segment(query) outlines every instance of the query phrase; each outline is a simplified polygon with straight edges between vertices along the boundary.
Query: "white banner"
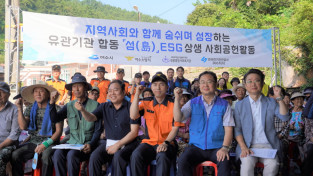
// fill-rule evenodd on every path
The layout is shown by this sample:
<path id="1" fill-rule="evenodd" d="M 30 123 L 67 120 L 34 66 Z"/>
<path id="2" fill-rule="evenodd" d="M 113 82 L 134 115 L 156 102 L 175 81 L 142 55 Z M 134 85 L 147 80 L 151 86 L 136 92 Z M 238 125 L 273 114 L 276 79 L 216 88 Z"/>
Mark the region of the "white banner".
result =
<path id="1" fill-rule="evenodd" d="M 272 53 L 271 30 L 247 29 L 224 28 L 196 26 L 165 24 L 111 20 L 84 18 L 43 14 L 28 12 L 23 12 L 23 19 L 24 27 L 23 31 L 24 45 L 23 60 L 30 60 L 70 62 L 94 62 L 105 64 L 144 65 L 175 66 L 218 67 L 272 67 Z"/>

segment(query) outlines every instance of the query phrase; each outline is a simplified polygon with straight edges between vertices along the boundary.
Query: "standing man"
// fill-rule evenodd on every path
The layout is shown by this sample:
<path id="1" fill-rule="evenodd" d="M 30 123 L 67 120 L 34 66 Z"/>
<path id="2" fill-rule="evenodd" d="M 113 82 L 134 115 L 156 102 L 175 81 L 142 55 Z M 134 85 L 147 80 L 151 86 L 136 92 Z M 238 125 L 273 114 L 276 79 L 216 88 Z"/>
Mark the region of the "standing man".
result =
<path id="1" fill-rule="evenodd" d="M 147 88 L 150 88 L 151 86 L 151 84 L 149 80 L 150 76 L 150 73 L 148 71 L 144 71 L 142 75 L 143 75 L 143 79 L 145 79 L 139 84 Z"/>
<path id="2" fill-rule="evenodd" d="M 264 163 L 263 175 L 274 176 L 277 174 L 279 166 L 279 155 L 281 151 L 280 142 L 275 130 L 275 117 L 279 118 L 283 121 L 289 120 L 289 115 L 287 107 L 283 100 L 281 87 L 273 87 L 274 94 L 273 98 L 265 97 L 262 93 L 262 88 L 264 81 L 264 75 L 259 69 L 250 69 L 244 76 L 244 81 L 246 89 L 249 95 L 241 101 L 237 102 L 235 109 L 235 119 L 236 125 L 234 130 L 236 139 L 238 143 L 236 150 L 236 156 L 240 156 L 241 164 L 240 176 L 249 176 L 254 175 L 254 171 L 255 163 L 259 161 Z M 274 158 L 267 158 L 251 156 L 253 148 L 258 149 L 274 149 L 278 150 Z"/>
<path id="3" fill-rule="evenodd" d="M 233 126 L 235 126 L 231 108 L 227 101 L 215 95 L 217 81 L 217 77 L 215 73 L 206 71 L 199 75 L 200 89 L 202 95 L 194 98 L 186 103 L 181 110 L 175 111 L 173 115 L 182 116 L 183 114 L 184 120 L 191 118 L 189 129 L 189 145 L 182 154 L 178 162 L 178 175 L 183 176 L 188 176 L 192 175 L 195 166 L 205 161 L 211 161 L 218 165 L 218 176 L 230 176 L 230 168 L 229 153 L 233 136 Z M 175 106 L 178 105 L 182 96 L 179 92 L 179 88 L 175 88 Z"/>
<path id="4" fill-rule="evenodd" d="M 80 162 L 88 159 L 92 151 L 95 147 L 99 139 L 101 132 L 101 125 L 100 121 L 93 122 L 89 122 L 84 119 L 81 114 L 79 110 L 83 106 L 88 112 L 92 112 L 98 107 L 99 103 L 87 97 L 87 91 L 91 89 L 91 85 L 87 82 L 85 77 L 81 75 L 73 76 L 72 83 L 66 84 L 66 88 L 74 93 L 76 99 L 66 104 L 61 110 L 57 112 L 54 103 L 58 94 L 57 92 L 52 92 L 50 99 L 50 118 L 53 123 L 63 122 L 67 117 L 70 130 L 70 139 L 66 142 L 69 144 L 84 144 L 82 151 L 76 150 L 57 149 L 53 156 L 53 161 L 56 175 L 64 176 L 68 174 L 70 176 L 75 176 L 79 175 L 80 167 Z"/>
<path id="5" fill-rule="evenodd" d="M 18 139 L 20 131 L 19 130 L 18 119 L 17 121 L 18 115 L 18 111 L 16 106 L 9 101 L 8 100 L 10 96 L 10 88 L 8 84 L 4 82 L 0 82 L 0 122 L 1 120 L 0 127 L 0 175 L 6 175 L 6 166 L 8 162 L 9 162 L 11 158 L 11 154 L 18 144 Z"/>
<path id="6" fill-rule="evenodd" d="M 139 86 L 142 79 L 142 75 L 141 73 L 137 73 L 136 72 L 135 77 L 132 82 L 132 84 L 133 85 L 129 86 L 128 91 L 129 93 L 131 98 L 130 102 L 133 102 L 135 95 L 136 91 L 136 87 Z"/>
<path id="7" fill-rule="evenodd" d="M 67 89 L 66 91 L 65 86 L 66 82 L 64 80 L 60 79 L 61 70 L 61 66 L 59 65 L 53 65 L 52 68 L 52 79 L 48 79 L 46 82 L 48 85 L 54 87 L 59 93 L 60 99 L 55 103 L 59 105 L 64 105 L 64 101 L 66 100 L 67 96 Z"/>
<path id="8" fill-rule="evenodd" d="M 225 72 L 222 73 L 222 79 L 223 77 L 226 81 L 226 85 L 227 89 L 231 90 L 232 89 L 232 85 L 231 84 L 229 81 L 229 73 L 225 71 Z"/>
<path id="9" fill-rule="evenodd" d="M 110 80 L 104 78 L 106 72 L 107 74 L 107 71 L 105 71 L 105 67 L 101 66 L 98 66 L 96 70 L 93 72 L 97 74 L 97 78 L 93 78 L 90 83 L 92 86 L 96 86 L 98 87 L 100 91 L 100 95 L 97 102 L 102 103 L 106 102 L 108 87 L 109 83 L 110 85 Z"/>
<path id="10" fill-rule="evenodd" d="M 146 137 L 143 139 L 141 144 L 136 148 L 131 157 L 131 169 L 132 175 L 139 176 L 145 176 L 145 168 L 150 164 L 152 160 L 156 160 L 156 165 L 157 175 L 169 175 L 172 161 L 176 158 L 177 148 L 177 143 L 175 143 L 175 137 L 178 131 L 180 119 L 180 117 L 173 115 L 174 107 L 174 102 L 165 95 L 168 89 L 167 80 L 166 76 L 163 74 L 157 74 L 153 76 L 152 81 L 151 88 L 154 94 L 154 97 L 144 99 L 143 101 L 139 103 L 139 96 L 145 88 L 142 86 L 138 86 L 133 103 L 131 104 L 130 113 L 130 118 L 134 120 L 143 116 L 146 122 Z M 179 106 L 177 106 L 177 111 L 179 111 Z"/>
<path id="11" fill-rule="evenodd" d="M 174 85 L 174 81 L 175 83 L 174 78 L 174 70 L 173 68 L 169 68 L 167 71 L 168 87 L 168 89 L 167 94 L 169 95 L 173 95 Z"/>
<path id="12" fill-rule="evenodd" d="M 24 176 L 23 163 L 33 158 L 35 153 L 42 156 L 41 157 L 42 164 L 41 169 L 41 175 L 52 176 L 53 170 L 52 156 L 54 151 L 52 148 L 52 144 L 58 143 L 63 130 L 63 121 L 55 124 L 50 121 L 49 107 L 49 103 L 50 93 L 57 90 L 53 87 L 46 85 L 44 81 L 43 83 L 30 86 L 26 87 L 21 93 L 23 98 L 28 102 L 32 103 L 32 105 L 27 107 L 23 115 L 23 105 L 22 98 L 17 99 L 15 104 L 18 108 L 18 120 L 19 126 L 21 130 L 28 130 L 31 138 L 27 143 L 21 146 L 16 150 L 12 154 L 12 161 L 11 159 L 13 175 L 16 176 Z M 57 110 L 60 109 L 58 105 L 55 105 Z"/>
<path id="13" fill-rule="evenodd" d="M 124 85 L 125 83 L 125 95 L 127 96 L 129 94 L 128 90 L 129 84 L 130 86 L 129 82 L 123 79 L 125 75 L 124 70 L 123 68 L 118 68 L 116 75 L 117 80 L 119 80 L 123 82 Z"/>
<path id="14" fill-rule="evenodd" d="M 176 79 L 174 84 L 174 88 L 178 87 L 180 88 L 184 88 L 189 92 L 191 92 L 191 86 L 190 81 L 186 79 L 183 77 L 184 73 L 184 68 L 180 66 L 181 67 L 177 67 L 176 69 L 177 79 Z"/>
<path id="15" fill-rule="evenodd" d="M 94 121 L 100 119 L 103 123 L 107 141 L 102 141 L 95 151 L 91 155 L 89 162 L 89 175 L 91 176 L 95 175 L 97 176 L 101 175 L 101 166 L 107 162 L 112 162 L 113 170 L 113 175 L 120 175 L 118 176 L 126 175 L 126 168 L 129 162 L 131 154 L 138 144 L 136 140 L 139 128 L 140 123 L 140 119 L 135 120 L 131 120 L 129 116 L 129 111 L 131 103 L 124 99 L 125 95 L 125 91 L 124 84 L 119 80 L 115 80 L 110 83 L 109 87 L 108 96 L 110 98 L 110 102 L 102 103 L 97 109 L 91 113 L 86 111 L 83 107 L 80 111 L 85 119 L 88 121 Z"/>

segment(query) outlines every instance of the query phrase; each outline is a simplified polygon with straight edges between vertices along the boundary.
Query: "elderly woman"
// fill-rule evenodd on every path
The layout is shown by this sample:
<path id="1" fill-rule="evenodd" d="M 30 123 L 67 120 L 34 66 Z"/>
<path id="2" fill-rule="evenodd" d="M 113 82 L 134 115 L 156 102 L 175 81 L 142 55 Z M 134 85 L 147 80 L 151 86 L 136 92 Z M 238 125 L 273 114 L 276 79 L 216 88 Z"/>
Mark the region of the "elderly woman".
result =
<path id="1" fill-rule="evenodd" d="M 288 110 L 281 96 L 281 88 L 274 87 L 274 99 L 262 95 L 262 89 L 264 82 L 264 75 L 259 69 L 251 69 L 245 74 L 244 79 L 245 87 L 249 95 L 249 96 L 238 102 L 235 108 L 235 120 L 236 124 L 235 129 L 235 136 L 238 143 L 239 144 L 236 149 L 236 153 L 237 157 L 240 157 L 241 163 L 241 176 L 249 176 L 254 175 L 254 170 L 255 164 L 259 161 L 263 163 L 264 165 L 263 175 L 270 176 L 275 176 L 278 171 L 278 155 L 276 154 L 274 158 L 270 158 L 259 156 L 253 156 L 253 149 L 273 149 L 280 150 L 280 145 L 274 126 L 274 116 L 278 117 L 284 121 L 289 120 Z"/>

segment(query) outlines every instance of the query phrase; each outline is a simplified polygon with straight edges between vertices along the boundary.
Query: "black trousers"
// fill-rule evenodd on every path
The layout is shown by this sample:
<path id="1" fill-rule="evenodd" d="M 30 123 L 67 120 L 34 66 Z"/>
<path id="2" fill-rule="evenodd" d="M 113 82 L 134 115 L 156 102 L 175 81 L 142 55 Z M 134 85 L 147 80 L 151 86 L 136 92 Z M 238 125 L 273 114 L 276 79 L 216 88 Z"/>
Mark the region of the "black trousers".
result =
<path id="1" fill-rule="evenodd" d="M 313 170 L 313 144 L 308 144 L 307 147 L 307 156 L 304 161 L 303 166 L 303 174 L 304 176 L 308 176 L 312 174 Z"/>
<path id="2" fill-rule="evenodd" d="M 230 172 L 231 170 L 230 166 L 230 162 L 227 158 L 223 161 L 221 162 L 217 162 L 217 159 L 216 154 L 219 149 L 217 149 L 203 150 L 193 145 L 192 145 L 188 147 L 187 147 L 183 153 L 180 156 L 178 160 L 178 176 L 189 176 L 193 175 L 193 171 L 196 166 L 201 163 L 205 161 L 210 161 L 217 164 L 218 172 L 218 176 L 230 176 Z"/>
<path id="3" fill-rule="evenodd" d="M 26 144 L 19 146 L 19 148 L 14 151 L 13 151 L 11 160 L 13 176 L 23 176 L 24 174 L 23 163 L 33 158 L 34 156 L 37 145 L 32 143 L 26 143 Z M 55 150 L 51 148 L 53 147 L 51 146 L 50 146 L 42 152 L 41 157 L 41 175 L 50 176 L 52 176 L 53 171 L 53 167 L 52 156 Z"/>
<path id="4" fill-rule="evenodd" d="M 127 174 L 126 171 L 127 165 L 128 165 L 130 161 L 130 157 L 137 146 L 138 144 L 137 140 L 135 139 L 134 141 L 128 144 L 122 149 L 118 151 L 113 155 L 108 154 L 106 150 L 106 144 L 105 140 L 100 140 L 98 147 L 94 150 L 90 157 L 89 162 L 89 176 L 100 176 L 102 172 L 102 165 L 106 163 L 107 162 L 111 162 L 112 160 L 112 171 L 111 175 L 113 175 L 122 176 Z"/>
<path id="5" fill-rule="evenodd" d="M 66 176 L 68 172 L 68 176 L 78 176 L 80 171 L 80 162 L 84 161 L 88 159 L 90 155 L 78 150 L 71 150 L 61 149 L 57 149 L 54 154 L 53 157 L 53 162 L 55 170 L 57 176 Z"/>
<path id="6" fill-rule="evenodd" d="M 141 143 L 136 149 L 133 153 L 131 157 L 131 169 L 132 175 L 137 176 L 145 176 L 146 174 L 145 172 L 148 165 L 150 165 L 151 161 L 156 160 L 156 168 L 157 172 L 156 175 L 160 175 L 164 176 L 166 175 L 170 175 L 170 170 L 171 164 L 173 159 L 175 159 L 177 152 L 177 146 L 171 145 L 167 146 L 167 151 L 157 153 L 156 150 L 158 146 L 157 144 L 153 146 L 145 143 Z"/>

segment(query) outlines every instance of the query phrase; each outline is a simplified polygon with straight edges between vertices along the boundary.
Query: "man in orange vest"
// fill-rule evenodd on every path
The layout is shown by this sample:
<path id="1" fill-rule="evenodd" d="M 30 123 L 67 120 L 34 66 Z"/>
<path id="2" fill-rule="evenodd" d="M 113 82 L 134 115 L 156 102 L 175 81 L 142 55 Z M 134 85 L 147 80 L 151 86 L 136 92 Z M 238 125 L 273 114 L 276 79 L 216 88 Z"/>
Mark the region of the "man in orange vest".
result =
<path id="1" fill-rule="evenodd" d="M 108 87 L 111 81 L 107 79 L 104 78 L 105 73 L 108 73 L 105 71 L 105 67 L 101 66 L 98 66 L 96 70 L 93 72 L 97 74 L 97 78 L 93 78 L 90 83 L 93 86 L 97 86 L 99 88 L 100 92 L 100 94 L 98 100 L 99 103 L 103 103 L 106 102 L 107 96 Z"/>

